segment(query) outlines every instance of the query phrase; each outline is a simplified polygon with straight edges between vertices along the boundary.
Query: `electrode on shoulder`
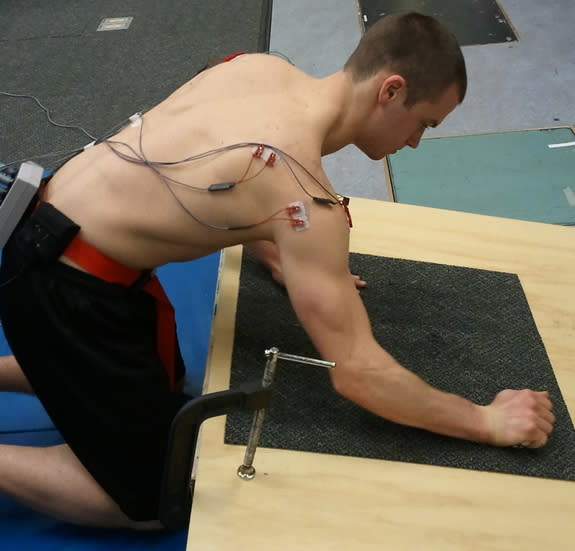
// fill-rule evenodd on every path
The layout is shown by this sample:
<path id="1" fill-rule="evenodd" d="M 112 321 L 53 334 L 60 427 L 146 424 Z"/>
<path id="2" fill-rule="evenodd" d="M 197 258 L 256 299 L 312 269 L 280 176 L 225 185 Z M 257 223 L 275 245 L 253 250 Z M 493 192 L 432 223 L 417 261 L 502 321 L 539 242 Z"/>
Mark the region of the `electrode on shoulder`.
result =
<path id="1" fill-rule="evenodd" d="M 129 117 L 129 123 L 131 127 L 138 127 L 142 125 L 142 119 L 141 114 L 142 113 L 138 112 Z"/>
<path id="2" fill-rule="evenodd" d="M 309 218 L 306 211 L 305 205 L 303 201 L 296 201 L 289 204 L 286 208 L 290 218 L 292 225 L 293 229 L 297 231 L 301 231 L 309 228 L 310 223 Z"/>

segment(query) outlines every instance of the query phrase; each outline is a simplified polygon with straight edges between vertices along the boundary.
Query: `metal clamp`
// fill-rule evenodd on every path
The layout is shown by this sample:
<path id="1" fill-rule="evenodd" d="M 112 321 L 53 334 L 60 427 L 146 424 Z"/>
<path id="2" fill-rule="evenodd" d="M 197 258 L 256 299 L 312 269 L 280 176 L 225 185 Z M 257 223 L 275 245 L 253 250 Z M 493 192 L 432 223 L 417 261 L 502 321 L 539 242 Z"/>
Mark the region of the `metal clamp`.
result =
<path id="1" fill-rule="evenodd" d="M 271 388 L 262 388 L 260 381 L 253 383 L 247 383 L 236 389 L 203 395 L 190 401 L 182 407 L 172 422 L 164 471 L 159 510 L 159 519 L 167 529 L 179 529 L 186 526 L 189 521 L 195 484 L 195 465 L 197 458 L 196 448 L 200 427 L 203 421 L 209 418 L 229 413 L 236 410 L 259 410 L 268 406 L 271 398 Z"/>
<path id="2" fill-rule="evenodd" d="M 256 411 L 243 465 L 238 470 L 238 476 L 248 480 L 255 476 L 253 460 L 264 420 L 265 408 L 269 407 L 272 392 L 271 388 L 278 359 L 331 368 L 335 367 L 335 363 L 287 354 L 280 353 L 276 347 L 265 351 L 268 358 L 262 382 L 245 383 L 236 389 L 207 394 L 191 400 L 182 407 L 172 422 L 163 477 L 158 517 L 162 524 L 169 529 L 179 529 L 186 526 L 190 518 L 195 482 L 195 468 L 197 457 L 198 436 L 202 422 L 206 419 L 239 410 Z"/>
<path id="3" fill-rule="evenodd" d="M 279 352 L 276 347 L 272 347 L 264 352 L 268 359 L 266 364 L 262 381 L 262 386 L 265 390 L 272 385 L 275 374 L 278 359 L 333 369 L 336 365 L 335 362 L 331 362 L 312 358 L 289 354 Z M 243 462 L 237 469 L 237 476 L 245 480 L 250 480 L 255 477 L 256 471 L 253 462 L 255 454 L 262 430 L 265 413 L 265 408 L 257 410 L 254 415 Z"/>

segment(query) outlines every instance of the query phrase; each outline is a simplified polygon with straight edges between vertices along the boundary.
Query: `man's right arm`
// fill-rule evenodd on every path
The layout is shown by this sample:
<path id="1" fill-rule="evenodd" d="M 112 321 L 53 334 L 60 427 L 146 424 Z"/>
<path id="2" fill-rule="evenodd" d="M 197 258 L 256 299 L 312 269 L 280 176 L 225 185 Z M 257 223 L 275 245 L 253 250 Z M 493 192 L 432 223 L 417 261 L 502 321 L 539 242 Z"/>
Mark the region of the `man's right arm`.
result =
<path id="1" fill-rule="evenodd" d="M 349 275 L 347 264 L 347 230 L 318 208 L 313 216 L 315 226 L 303 232 L 283 231 L 278 237 L 282 273 L 293 306 L 300 320 L 322 357 L 337 364 L 332 372 L 333 384 L 339 393 L 374 413 L 392 421 L 454 437 L 498 445 L 511 445 L 529 442 L 532 447 L 545 445 L 554 419 L 547 393 L 538 393 L 528 390 L 503 392 L 488 406 L 479 406 L 459 396 L 435 389 L 399 363 L 377 343 L 372 334 L 367 313 Z"/>
<path id="2" fill-rule="evenodd" d="M 269 270 L 272 277 L 278 284 L 284 286 L 284 282 L 278 248 L 273 242 L 264 240 L 259 240 L 246 243 L 243 248 L 250 254 L 258 260 Z M 367 282 L 357 275 L 351 274 L 352 279 L 356 287 L 360 289 L 366 286 Z"/>

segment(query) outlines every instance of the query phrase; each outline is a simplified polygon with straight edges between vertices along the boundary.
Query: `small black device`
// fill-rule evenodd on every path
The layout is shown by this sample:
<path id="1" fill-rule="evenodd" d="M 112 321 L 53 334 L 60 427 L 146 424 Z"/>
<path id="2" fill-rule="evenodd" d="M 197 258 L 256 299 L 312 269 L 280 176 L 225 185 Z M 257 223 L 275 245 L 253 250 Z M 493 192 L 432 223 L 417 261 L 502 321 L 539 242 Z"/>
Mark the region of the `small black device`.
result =
<path id="1" fill-rule="evenodd" d="M 23 163 L 18 167 L 0 167 L 0 247 L 2 249 L 38 191 L 44 175 L 44 169 L 35 163 L 29 161 Z"/>

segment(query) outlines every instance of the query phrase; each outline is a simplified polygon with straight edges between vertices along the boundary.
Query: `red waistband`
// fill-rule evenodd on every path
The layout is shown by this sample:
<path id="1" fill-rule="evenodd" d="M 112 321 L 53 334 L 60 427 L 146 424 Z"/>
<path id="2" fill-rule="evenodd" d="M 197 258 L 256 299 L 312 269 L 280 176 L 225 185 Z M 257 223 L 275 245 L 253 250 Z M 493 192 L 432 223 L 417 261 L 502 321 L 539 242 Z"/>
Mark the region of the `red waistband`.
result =
<path id="1" fill-rule="evenodd" d="M 76 236 L 64 250 L 63 255 L 74 262 L 87 272 L 107 282 L 120 284 L 129 287 L 148 274 L 146 271 L 140 271 L 125 266 L 104 254 L 88 243 Z M 153 276 L 145 281 L 142 286 L 143 290 L 154 297 L 156 303 L 157 323 L 156 331 L 157 335 L 157 350 L 166 371 L 171 390 L 176 390 L 175 369 L 176 347 L 177 346 L 174 310 L 157 277 Z"/>
<path id="2" fill-rule="evenodd" d="M 99 278 L 112 283 L 118 283 L 126 286 L 130 286 L 143 276 L 144 272 L 127 267 L 104 254 L 94 247 L 77 236 L 76 236 L 67 247 L 63 253 L 63 255 L 74 262 L 89 273 Z"/>

